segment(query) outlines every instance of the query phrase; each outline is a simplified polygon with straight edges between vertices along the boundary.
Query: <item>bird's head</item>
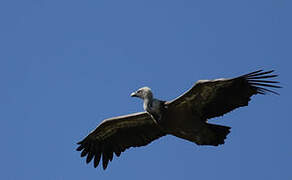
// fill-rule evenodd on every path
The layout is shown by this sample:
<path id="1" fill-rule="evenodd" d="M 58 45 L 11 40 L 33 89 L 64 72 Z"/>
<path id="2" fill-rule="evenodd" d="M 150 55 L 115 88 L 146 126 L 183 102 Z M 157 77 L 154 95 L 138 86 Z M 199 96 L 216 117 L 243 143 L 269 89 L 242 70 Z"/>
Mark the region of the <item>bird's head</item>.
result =
<path id="1" fill-rule="evenodd" d="M 148 87 L 143 87 L 141 88 L 136 91 L 132 93 L 131 92 L 131 97 L 137 97 L 143 99 L 143 100 L 147 98 L 152 98 L 153 96 L 150 88 Z"/>

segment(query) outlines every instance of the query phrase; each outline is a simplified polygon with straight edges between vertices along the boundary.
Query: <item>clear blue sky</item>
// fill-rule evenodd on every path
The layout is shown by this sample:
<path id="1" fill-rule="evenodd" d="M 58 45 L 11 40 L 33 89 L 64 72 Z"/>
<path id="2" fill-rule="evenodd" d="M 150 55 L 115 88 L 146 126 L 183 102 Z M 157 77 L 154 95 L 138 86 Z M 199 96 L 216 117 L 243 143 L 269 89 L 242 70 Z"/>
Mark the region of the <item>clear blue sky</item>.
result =
<path id="1" fill-rule="evenodd" d="M 247 0 L 243 1 L 225 0 L 201 0 L 197 1 L 185 0 L 58 0 L 12 0 L 0 2 L 0 113 L 1 124 L 0 129 L 1 142 L 0 155 L 0 179 L 11 180 L 25 179 L 30 180 L 107 179 L 137 179 L 141 180 L 158 179 L 222 179 L 226 180 L 243 179 L 264 179 L 268 180 L 292 178 L 291 108 L 292 24 L 291 0 Z M 184 140 L 169 136 L 160 139 L 145 147 L 129 149 L 118 158 L 114 158 L 106 171 L 86 164 L 75 149 L 76 143 L 84 137 L 104 119 L 109 117 L 142 111 L 142 102 L 129 96 L 132 91 L 142 86 L 150 86 L 158 98 L 169 100 L 179 95 L 192 86 L 197 80 L 237 76 L 263 68 L 267 70 L 274 69 L 280 74 L 279 80 L 285 88 L 279 89 L 280 95 L 255 96 L 248 107 L 239 109 L 221 118 L 217 118 L 211 121 L 230 126 L 232 130 L 223 146 L 217 147 L 200 147 Z"/>

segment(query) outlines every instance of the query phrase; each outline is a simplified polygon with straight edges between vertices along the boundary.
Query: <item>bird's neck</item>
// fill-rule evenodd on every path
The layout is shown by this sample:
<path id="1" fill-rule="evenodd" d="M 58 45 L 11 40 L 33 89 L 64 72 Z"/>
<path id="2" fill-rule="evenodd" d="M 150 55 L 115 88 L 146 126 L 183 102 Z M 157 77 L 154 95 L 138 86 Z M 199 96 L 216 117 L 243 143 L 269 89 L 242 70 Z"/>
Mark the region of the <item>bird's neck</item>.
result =
<path id="1" fill-rule="evenodd" d="M 165 107 L 164 109 L 163 101 L 162 101 L 155 99 L 144 99 L 144 105 L 143 103 L 144 110 L 148 112 L 156 123 L 158 124 L 162 119 L 164 113 Z"/>
<path id="2" fill-rule="evenodd" d="M 149 111 L 152 107 L 153 98 L 152 97 L 148 97 L 144 99 L 143 107 L 145 111 Z"/>

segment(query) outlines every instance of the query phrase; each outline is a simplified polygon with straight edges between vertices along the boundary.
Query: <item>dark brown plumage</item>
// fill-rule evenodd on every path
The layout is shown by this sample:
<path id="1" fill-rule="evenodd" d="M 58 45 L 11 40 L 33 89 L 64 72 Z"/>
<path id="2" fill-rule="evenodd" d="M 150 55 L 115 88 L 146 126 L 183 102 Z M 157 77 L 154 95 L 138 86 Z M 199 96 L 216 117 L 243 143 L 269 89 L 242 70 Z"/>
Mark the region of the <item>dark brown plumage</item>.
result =
<path id="1" fill-rule="evenodd" d="M 147 112 L 136 113 L 112 118 L 105 120 L 93 131 L 88 136 L 78 143 L 77 151 L 81 151 L 81 158 L 87 155 L 86 160 L 87 164 L 94 158 L 94 167 L 97 167 L 101 158 L 102 158 L 103 169 L 106 169 L 109 161 L 112 161 L 114 153 L 118 157 L 122 152 L 131 147 L 145 146 L 154 140 L 163 136 L 169 134 L 185 139 L 200 145 L 210 145 L 217 146 L 224 143 L 225 138 L 230 131 L 230 127 L 207 123 L 208 119 L 222 115 L 242 106 L 247 106 L 251 96 L 257 94 L 278 93 L 266 88 L 281 88 L 274 84 L 278 81 L 265 80 L 278 76 L 271 74 L 274 71 L 265 71 L 260 70 L 245 75 L 230 79 L 203 80 L 199 81 L 189 90 L 174 100 L 165 102 L 154 99 L 150 88 L 142 88 L 131 95 L 144 99 L 144 107 Z M 159 119 L 152 119 L 159 116 Z"/>

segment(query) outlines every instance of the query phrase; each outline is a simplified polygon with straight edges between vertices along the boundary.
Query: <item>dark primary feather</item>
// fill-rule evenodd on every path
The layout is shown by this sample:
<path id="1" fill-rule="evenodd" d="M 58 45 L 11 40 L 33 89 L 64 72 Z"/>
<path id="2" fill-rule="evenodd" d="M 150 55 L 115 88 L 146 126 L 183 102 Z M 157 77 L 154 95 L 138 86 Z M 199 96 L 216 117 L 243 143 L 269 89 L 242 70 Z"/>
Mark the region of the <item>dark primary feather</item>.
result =
<path id="1" fill-rule="evenodd" d="M 76 151 L 81 151 L 81 158 L 87 155 L 86 160 L 88 164 L 94 157 L 94 167 L 97 167 L 102 156 L 102 164 L 104 169 L 106 169 L 109 161 L 113 160 L 113 153 L 118 157 L 122 152 L 131 147 L 135 147 L 147 145 L 154 140 L 160 137 L 166 135 L 154 122 L 149 114 L 145 112 L 141 113 L 136 113 L 124 116 L 115 117 L 104 121 L 92 132 L 88 136 L 78 143 L 79 145 Z"/>
<path id="2" fill-rule="evenodd" d="M 280 82 L 265 79 L 273 78 L 278 76 L 270 73 L 275 71 L 267 71 L 259 70 L 254 72 L 230 79 L 220 79 L 199 81 L 189 90 L 185 93 L 179 97 L 167 103 L 169 107 L 175 108 L 179 106 L 187 106 L 191 108 L 195 114 L 201 116 L 202 120 L 206 121 L 207 119 L 222 115 L 229 112 L 238 107 L 247 106 L 251 96 L 257 94 L 261 94 L 272 93 L 277 94 L 279 93 L 267 88 L 279 88 L 281 86 L 273 85 Z"/>

